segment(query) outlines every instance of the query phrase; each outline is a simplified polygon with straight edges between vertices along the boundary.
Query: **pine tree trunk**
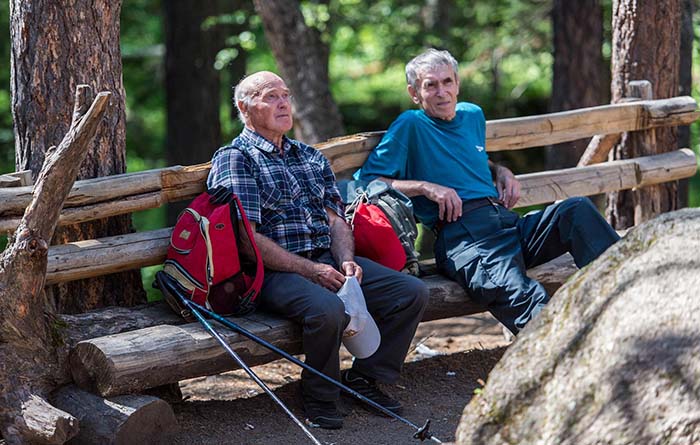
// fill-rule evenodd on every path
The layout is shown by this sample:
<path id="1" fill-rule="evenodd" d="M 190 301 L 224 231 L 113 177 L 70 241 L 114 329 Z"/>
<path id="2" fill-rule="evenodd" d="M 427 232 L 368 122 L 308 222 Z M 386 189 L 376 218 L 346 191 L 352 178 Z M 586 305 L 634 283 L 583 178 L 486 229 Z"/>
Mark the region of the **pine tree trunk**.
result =
<path id="1" fill-rule="evenodd" d="M 255 7 L 263 22 L 266 38 L 277 61 L 281 74 L 295 98 L 293 106 L 294 112 L 296 137 L 306 143 L 313 144 L 345 133 L 340 113 L 330 93 L 328 71 L 328 47 L 321 40 L 319 32 L 306 25 L 298 1 L 282 0 L 254 0 Z"/>
<path id="2" fill-rule="evenodd" d="M 629 81 L 645 79 L 651 82 L 654 100 L 677 96 L 679 86 L 679 59 L 681 8 L 679 0 L 661 0 L 652 2 L 637 0 L 614 0 L 613 5 L 613 44 L 611 89 L 613 102 L 618 102 L 628 94 Z M 620 191 L 608 195 L 607 216 L 614 228 L 623 229 L 639 223 L 659 214 L 679 208 L 677 181 L 632 191 Z M 678 146 L 677 131 L 674 127 L 655 129 L 655 143 L 648 143 L 654 139 L 643 133 L 626 133 L 613 153 L 614 159 L 625 159 L 675 150 Z"/>
<path id="3" fill-rule="evenodd" d="M 220 98 L 220 76 L 214 65 L 217 53 L 222 48 L 223 38 L 218 25 L 204 23 L 207 18 L 214 17 L 223 12 L 219 6 L 220 0 L 200 1 L 196 0 L 164 1 L 166 45 L 166 89 L 167 125 L 166 150 L 168 165 L 191 165 L 208 161 L 221 144 L 221 129 L 219 116 Z M 168 206 L 168 224 L 172 226 L 187 203 L 175 203 Z"/>
<path id="4" fill-rule="evenodd" d="M 694 35 L 693 26 L 693 22 L 694 0 L 682 0 L 682 12 L 680 54 L 679 77 L 679 95 L 692 95 L 692 67 Z M 679 204 L 681 208 L 688 206 L 689 183 L 689 179 L 684 179 L 679 182 Z M 690 147 L 691 142 L 690 137 L 690 126 L 682 126 L 678 128 L 678 140 L 679 148 Z"/>
<path id="5" fill-rule="evenodd" d="M 609 102 L 609 69 L 602 56 L 603 34 L 603 10 L 598 0 L 584 0 L 576 1 L 554 0 L 552 12 L 554 59 L 552 93 L 550 108 L 552 112 L 562 111 L 599 105 Z M 588 145 L 588 138 L 552 146 L 546 150 L 546 169 L 566 168 L 575 166 Z"/>
<path id="6" fill-rule="evenodd" d="M 87 84 L 97 91 L 106 90 L 112 92 L 112 106 L 78 173 L 78 179 L 124 173 L 126 169 L 125 150 L 125 104 L 119 41 L 121 0 L 78 0 L 68 1 L 35 0 L 31 1 L 11 0 L 12 80 L 12 110 L 14 122 L 17 170 L 31 169 L 35 177 L 42 165 L 48 148 L 59 143 L 71 120 L 70 109 L 65 106 L 72 101 L 73 92 L 78 84 Z M 105 305 L 133 304 L 145 301 L 139 271 L 52 287 L 50 294 L 58 311 L 70 313 Z M 127 233 L 132 230 L 130 216 L 122 216 L 57 230 L 53 241 L 58 243 Z"/>

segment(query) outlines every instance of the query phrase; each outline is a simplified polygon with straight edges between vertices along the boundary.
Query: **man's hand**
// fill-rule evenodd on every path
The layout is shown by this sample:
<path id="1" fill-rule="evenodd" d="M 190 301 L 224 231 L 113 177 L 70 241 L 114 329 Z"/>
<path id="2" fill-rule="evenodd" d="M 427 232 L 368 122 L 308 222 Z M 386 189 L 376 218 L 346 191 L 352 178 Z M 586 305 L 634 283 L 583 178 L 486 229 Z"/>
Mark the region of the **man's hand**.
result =
<path id="1" fill-rule="evenodd" d="M 519 182 L 508 168 L 499 165 L 496 169 L 496 177 L 495 179 L 497 190 L 499 194 L 499 198 L 504 204 L 506 208 L 511 209 L 516 204 L 520 197 L 521 187 Z"/>
<path id="2" fill-rule="evenodd" d="M 322 263 L 311 263 L 312 265 L 306 272 L 304 276 L 313 282 L 334 292 L 337 292 L 342 286 L 345 281 L 345 275 L 329 265 Z"/>
<path id="3" fill-rule="evenodd" d="M 356 276 L 358 283 L 361 283 L 362 278 L 363 274 L 362 268 L 354 261 L 344 261 L 341 265 L 341 269 L 345 274 L 345 276 Z"/>
<path id="4" fill-rule="evenodd" d="M 462 200 L 454 189 L 433 183 L 426 182 L 424 186 L 424 195 L 429 199 L 437 203 L 439 208 L 438 218 L 446 222 L 453 222 L 458 220 L 462 214 Z"/>

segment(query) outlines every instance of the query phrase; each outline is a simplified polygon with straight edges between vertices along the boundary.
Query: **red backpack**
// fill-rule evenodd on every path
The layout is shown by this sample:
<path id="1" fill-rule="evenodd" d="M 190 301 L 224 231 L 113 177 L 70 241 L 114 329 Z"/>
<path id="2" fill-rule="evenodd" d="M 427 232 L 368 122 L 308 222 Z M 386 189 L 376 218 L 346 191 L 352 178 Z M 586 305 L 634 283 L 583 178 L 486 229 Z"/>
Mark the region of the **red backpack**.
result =
<path id="1" fill-rule="evenodd" d="M 189 313 L 178 300 L 174 303 L 172 295 L 168 295 L 167 288 L 176 288 L 180 294 L 200 305 L 222 315 L 241 315 L 251 312 L 255 306 L 254 302 L 262 287 L 263 275 L 263 264 L 249 223 L 238 197 L 222 186 L 201 194 L 180 214 L 172 233 L 161 280 L 167 279 L 169 283 L 177 282 L 176 286 L 160 287 L 170 305 L 185 318 L 190 318 Z M 239 247 L 240 238 L 239 229 L 239 214 L 245 228 L 246 235 L 254 251 L 256 260 L 254 275 L 250 275 L 248 270 L 241 262 Z"/>

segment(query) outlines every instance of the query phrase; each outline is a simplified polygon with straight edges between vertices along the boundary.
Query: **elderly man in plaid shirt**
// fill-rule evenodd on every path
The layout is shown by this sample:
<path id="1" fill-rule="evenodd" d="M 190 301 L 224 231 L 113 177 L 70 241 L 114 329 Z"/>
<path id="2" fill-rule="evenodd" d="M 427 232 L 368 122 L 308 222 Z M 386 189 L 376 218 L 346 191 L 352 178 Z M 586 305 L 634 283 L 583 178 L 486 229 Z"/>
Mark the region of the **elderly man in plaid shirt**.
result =
<path id="1" fill-rule="evenodd" d="M 355 257 L 352 233 L 343 216 L 344 212 L 333 172 L 324 156 L 314 148 L 284 136 L 293 126 L 289 90 L 281 78 L 270 72 L 258 72 L 243 79 L 235 88 L 235 103 L 245 128 L 233 142 L 214 153 L 208 187 L 225 186 L 239 197 L 256 232 L 255 237 L 266 269 L 263 287 L 258 300 L 261 308 L 297 321 L 303 328 L 303 347 L 307 364 L 344 383 L 390 410 L 398 413 L 402 406 L 377 386 L 377 382 L 394 383 L 398 378 L 407 351 L 428 300 L 428 291 L 421 280 L 386 268 L 362 257 Z M 381 336 L 380 348 L 368 358 L 354 360 L 352 368 L 340 373 L 338 352 L 343 332 L 349 321 L 342 302 L 335 293 L 343 285 L 346 276 L 355 276 L 360 281 L 369 311 L 376 320 Z M 342 417 L 337 410 L 338 388 L 303 370 L 302 375 L 302 399 L 308 422 L 316 426 L 333 429 L 342 427 Z"/>

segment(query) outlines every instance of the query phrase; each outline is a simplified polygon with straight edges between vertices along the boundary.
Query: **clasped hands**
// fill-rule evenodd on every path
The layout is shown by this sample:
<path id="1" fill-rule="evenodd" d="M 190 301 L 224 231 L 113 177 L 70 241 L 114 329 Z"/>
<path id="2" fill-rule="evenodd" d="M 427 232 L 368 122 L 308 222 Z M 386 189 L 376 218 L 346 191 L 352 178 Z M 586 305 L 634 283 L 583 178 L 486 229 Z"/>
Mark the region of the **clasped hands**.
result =
<path id="1" fill-rule="evenodd" d="M 332 291 L 337 292 L 341 288 L 345 281 L 346 277 L 353 276 L 357 278 L 358 282 L 361 282 L 363 272 L 361 266 L 354 261 L 345 261 L 341 263 L 340 271 L 336 269 L 332 266 L 324 263 L 313 263 L 306 277 L 315 283 Z"/>

